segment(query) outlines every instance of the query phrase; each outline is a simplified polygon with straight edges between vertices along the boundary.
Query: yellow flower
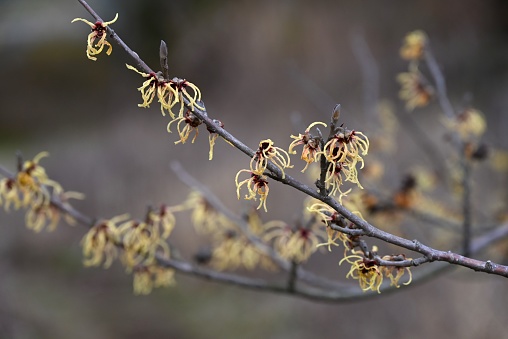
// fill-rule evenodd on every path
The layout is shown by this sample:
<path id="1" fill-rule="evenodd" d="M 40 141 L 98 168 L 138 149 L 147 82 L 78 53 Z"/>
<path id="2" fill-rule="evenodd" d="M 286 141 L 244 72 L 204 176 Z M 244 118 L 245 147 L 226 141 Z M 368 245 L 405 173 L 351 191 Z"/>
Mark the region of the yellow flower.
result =
<path id="1" fill-rule="evenodd" d="M 422 107 L 427 106 L 434 94 L 434 90 L 426 81 L 421 73 L 415 68 L 405 73 L 400 73 L 397 77 L 397 81 L 400 83 L 401 87 L 399 94 L 400 99 L 406 102 L 406 110 L 411 111 L 418 107 Z"/>
<path id="2" fill-rule="evenodd" d="M 218 270 L 235 269 L 242 267 L 251 270 L 255 268 L 258 264 L 265 268 L 269 269 L 273 268 L 273 264 L 269 258 L 261 252 L 240 232 L 230 228 L 229 230 L 221 231 L 215 239 L 215 245 L 212 252 L 212 266 Z"/>
<path id="3" fill-rule="evenodd" d="M 482 113 L 478 110 L 470 108 L 463 111 L 459 114 L 452 120 L 447 118 L 443 121 L 446 127 L 451 130 L 458 133 L 460 135 L 461 139 L 466 141 L 472 138 L 477 138 L 481 137 L 484 133 L 486 129 L 486 122 L 484 117 Z"/>
<path id="4" fill-rule="evenodd" d="M 358 184 L 358 188 L 363 188 L 358 180 L 358 172 L 356 166 L 359 161 L 361 164 L 360 170 L 364 165 L 363 156 L 368 153 L 369 143 L 369 139 L 361 132 L 355 130 L 351 131 L 346 130 L 336 134 L 325 144 L 324 149 L 320 154 L 323 154 L 329 163 L 325 180 L 327 187 L 330 191 L 330 194 L 341 193 L 341 197 L 348 193 L 340 191 L 340 186 L 343 180 Z"/>
<path id="5" fill-rule="evenodd" d="M 121 237 L 124 251 L 122 258 L 123 262 L 128 270 L 142 262 L 147 263 L 152 263 L 157 253 L 164 255 L 164 257 L 169 257 L 169 253 L 170 253 L 168 245 L 161 237 L 158 228 L 152 222 L 146 223 L 133 220 L 129 220 L 118 227 L 118 232 Z"/>
<path id="6" fill-rule="evenodd" d="M 174 211 L 192 210 L 191 215 L 191 220 L 197 232 L 203 234 L 208 234 L 213 233 L 219 230 L 223 230 L 231 227 L 231 223 L 223 214 L 216 210 L 204 196 L 199 191 L 192 191 L 185 202 L 178 206 L 173 207 Z"/>
<path id="7" fill-rule="evenodd" d="M 370 290 L 380 292 L 380 287 L 383 281 L 383 275 L 380 268 L 374 260 L 368 259 L 358 255 L 353 254 L 345 257 L 340 261 L 339 265 L 346 261 L 351 264 L 351 268 L 346 276 L 348 278 L 350 277 L 354 279 L 359 281 L 360 288 L 364 291 Z"/>
<path id="8" fill-rule="evenodd" d="M 355 166 L 357 162 L 361 162 L 363 168 L 363 158 L 359 155 L 367 155 L 369 146 L 369 138 L 361 132 L 353 130 L 351 131 L 346 131 L 335 134 L 325 145 L 323 152 L 327 160 L 332 163 L 343 163 L 351 168 Z"/>
<path id="9" fill-rule="evenodd" d="M 385 276 L 390 279 L 390 285 L 399 288 L 399 281 L 403 276 L 407 272 L 409 276 L 408 281 L 402 284 L 405 285 L 409 285 L 412 280 L 412 274 L 409 267 L 386 266 L 382 266 L 381 269 Z M 387 256 L 383 256 L 382 260 L 395 261 L 404 260 L 406 259 L 404 255 L 393 256 L 392 254 Z"/>
<path id="10" fill-rule="evenodd" d="M 150 294 L 153 288 L 170 286 L 175 284 L 174 275 L 174 270 L 167 268 L 154 265 L 150 265 L 148 266 L 137 266 L 134 270 L 133 284 L 134 294 L 137 295 L 146 295 Z"/>
<path id="11" fill-rule="evenodd" d="M 294 148 L 299 145 L 304 145 L 302 150 L 301 159 L 307 163 L 303 170 L 300 172 L 304 173 L 310 163 L 318 161 L 318 155 L 321 150 L 321 144 L 320 146 L 321 138 L 319 137 L 315 137 L 310 134 L 310 129 L 316 125 L 324 125 L 322 126 L 327 127 L 326 123 L 320 122 L 314 122 L 308 126 L 303 135 L 301 133 L 297 136 L 291 135 L 291 139 L 296 139 L 290 144 L 288 152 L 290 154 L 296 154 L 296 151 L 294 151 Z"/>
<path id="12" fill-rule="evenodd" d="M 291 168 L 289 155 L 286 151 L 279 147 L 275 147 L 273 141 L 269 139 L 265 139 L 267 140 L 263 140 L 259 143 L 259 147 L 255 154 L 251 159 L 250 166 L 251 172 L 261 175 L 266 169 L 269 160 L 273 162 L 282 172 L 283 179 L 285 175 L 284 170 L 286 168 Z"/>
<path id="13" fill-rule="evenodd" d="M 38 164 L 43 157 L 49 156 L 47 152 L 41 152 L 35 156 L 33 160 L 25 161 L 22 165 L 20 171 L 16 174 L 15 178 L 5 178 L 0 181 L 0 203 L 3 203 L 5 210 L 8 210 L 12 204 L 16 210 L 22 207 L 49 205 L 51 196 L 51 193 L 60 195 L 63 191 L 62 187 L 56 182 L 48 178 L 44 168 Z M 47 189 L 50 187 L 52 188 L 52 192 Z"/>
<path id="14" fill-rule="evenodd" d="M 207 126 L 207 129 L 209 133 L 209 146 L 210 144 L 209 153 L 209 160 L 212 160 L 213 158 L 213 152 L 215 143 L 217 138 L 218 138 L 218 134 L 213 131 L 210 127 Z M 224 128 L 224 124 L 219 120 L 215 119 L 213 119 L 213 122 L 218 126 L 222 128 Z M 228 141 L 227 141 L 228 143 L 230 142 Z"/>
<path id="15" fill-rule="evenodd" d="M 140 107 L 149 107 L 156 95 L 161 106 L 162 115 L 165 116 L 167 110 L 172 119 L 184 117 L 184 111 L 187 100 L 187 105 L 192 112 L 197 108 L 203 111 L 205 109 L 201 101 L 201 93 L 198 87 L 192 83 L 184 79 L 174 78 L 170 80 L 163 77 L 162 72 L 152 73 L 144 73 L 139 71 L 133 66 L 126 64 L 127 68 L 134 71 L 147 79 L 143 82 L 142 86 L 138 88 L 142 95 L 143 103 L 137 105 Z M 179 110 L 177 115 L 173 114 L 172 108 L 178 104 Z M 189 93 L 189 89 L 192 90 L 192 94 Z"/>
<path id="16" fill-rule="evenodd" d="M 422 30 L 417 30 L 412 32 L 408 33 L 404 39 L 404 43 L 400 50 L 400 54 L 403 59 L 408 60 L 419 60 L 423 55 L 424 49 L 427 43 L 427 36 Z"/>
<path id="17" fill-rule="evenodd" d="M 104 262 L 103 266 L 106 268 L 110 267 L 117 254 L 117 250 L 116 245 L 119 240 L 119 234 L 117 224 L 128 219 L 128 214 L 117 216 L 109 220 L 103 220 L 95 224 L 82 239 L 81 243 L 83 247 L 84 263 L 85 266 L 99 266 Z"/>
<path id="18" fill-rule="evenodd" d="M 168 133 L 172 133 L 170 129 L 173 122 L 178 121 L 177 126 L 177 131 L 180 137 L 180 139 L 174 143 L 176 144 L 181 143 L 185 143 L 189 137 L 192 131 L 195 131 L 195 134 L 191 142 L 193 144 L 199 133 L 198 126 L 202 124 L 201 120 L 189 110 L 187 110 L 184 116 L 177 118 L 173 120 L 168 123 L 167 128 Z M 181 128 L 181 123 L 185 123 L 185 127 Z"/>
<path id="19" fill-rule="evenodd" d="M 54 231 L 56 228 L 61 217 L 61 211 L 52 204 L 42 204 L 30 206 L 25 216 L 26 226 L 36 232 L 39 232 L 47 226 L 47 231 Z M 71 198 L 76 199 L 83 199 L 84 195 L 80 193 L 68 191 L 70 192 L 64 192 L 59 195 L 59 199 L 62 205 L 68 206 L 67 200 Z M 69 225 L 73 225 L 75 221 L 73 217 L 67 214 L 64 214 L 64 219 Z"/>
<path id="20" fill-rule="evenodd" d="M 311 223 L 306 227 L 301 225 L 299 226 L 293 227 L 281 221 L 273 221 L 265 224 L 266 232 L 263 236 L 263 240 L 267 242 L 273 241 L 273 248 L 284 258 L 299 263 L 306 261 L 317 249 L 318 245 L 325 235 L 316 223 Z"/>
<path id="21" fill-rule="evenodd" d="M 82 21 L 89 25 L 92 31 L 88 36 L 87 41 L 87 48 L 86 53 L 88 58 L 95 61 L 97 58 L 93 56 L 100 54 L 104 48 L 104 45 L 108 47 L 106 54 L 110 55 L 112 51 L 112 47 L 110 43 L 106 40 L 107 35 L 107 27 L 118 19 L 118 12 L 114 19 L 110 21 L 106 22 L 97 21 L 95 24 L 85 19 L 80 18 L 76 18 L 71 21 L 71 23 L 78 21 Z M 96 42 L 97 38 L 99 40 Z"/>
<path id="22" fill-rule="evenodd" d="M 318 247 L 323 246 L 327 246 L 329 251 L 331 251 L 331 246 L 339 246 L 337 240 L 343 243 L 344 247 L 348 249 L 351 242 L 349 236 L 343 233 L 334 230 L 329 226 L 339 218 L 340 218 L 339 214 L 328 205 L 321 202 L 313 203 L 312 202 L 317 200 L 310 200 L 308 203 L 307 211 L 311 213 L 311 215 L 326 226 L 326 233 L 327 241 L 317 245 Z"/>
<path id="23" fill-rule="evenodd" d="M 171 82 L 165 79 L 160 72 L 158 73 L 144 73 L 139 71 L 133 66 L 126 64 L 127 68 L 134 71 L 147 79 L 143 83 L 138 89 L 141 93 L 141 95 L 144 103 L 138 104 L 138 107 L 148 108 L 153 101 L 156 95 L 160 104 L 162 116 L 166 116 L 166 110 L 174 120 L 175 116 L 171 109 L 179 102 L 178 94 L 174 86 L 171 86 Z"/>
<path id="24" fill-rule="evenodd" d="M 357 176 L 355 171 L 354 178 L 351 174 L 351 171 L 345 166 L 341 163 L 330 163 L 327 170 L 325 180 L 326 189 L 327 189 L 330 195 L 334 195 L 338 192 L 340 193 L 339 202 L 342 200 L 342 196 L 347 195 L 351 190 L 351 189 L 345 192 L 342 192 L 340 187 L 343 182 L 343 176 L 345 176 L 346 180 L 352 181 L 353 183 L 357 183 L 359 188 L 363 188 L 358 181 Z M 356 168 L 352 169 L 356 171 Z"/>
<path id="25" fill-rule="evenodd" d="M 163 239 L 167 239 L 170 235 L 175 227 L 176 221 L 173 211 L 174 211 L 172 207 L 169 207 L 163 204 L 158 210 L 152 210 L 148 215 L 148 222 L 153 226 L 155 230 Z"/>
<path id="26" fill-rule="evenodd" d="M 178 101 L 180 104 L 180 109 L 177 117 L 182 117 L 183 115 L 185 104 L 185 100 L 188 100 L 188 105 L 193 112 L 196 106 L 200 110 L 204 111 L 205 109 L 201 102 L 201 92 L 197 86 L 190 82 L 184 79 L 176 78 L 176 77 L 169 81 L 171 85 L 178 93 Z M 188 93 L 188 89 L 192 89 L 192 95 Z"/>
<path id="27" fill-rule="evenodd" d="M 248 188 L 248 194 L 244 196 L 246 200 L 252 200 L 256 201 L 258 195 L 260 199 L 260 202 L 257 209 L 261 209 L 262 205 L 266 213 L 267 212 L 266 203 L 267 196 L 269 192 L 268 182 L 266 176 L 244 169 L 238 172 L 235 178 L 235 181 L 237 189 L 237 196 L 240 200 L 240 188 L 244 185 Z M 250 173 L 250 178 L 244 180 L 240 182 L 237 180 L 242 172 Z"/>

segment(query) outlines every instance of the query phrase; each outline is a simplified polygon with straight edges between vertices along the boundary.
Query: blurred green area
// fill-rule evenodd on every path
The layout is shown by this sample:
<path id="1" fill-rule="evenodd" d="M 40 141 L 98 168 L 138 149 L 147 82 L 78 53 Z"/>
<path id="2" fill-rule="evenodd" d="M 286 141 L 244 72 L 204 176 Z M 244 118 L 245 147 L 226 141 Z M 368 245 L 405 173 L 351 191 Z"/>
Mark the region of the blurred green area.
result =
<path id="1" fill-rule="evenodd" d="M 118 11 L 119 19 L 112 28 L 153 68 L 157 68 L 159 41 L 164 38 L 169 48 L 170 73 L 198 84 L 210 114 L 224 122 L 227 129 L 254 148 L 260 139 L 271 138 L 283 147 L 289 143 L 289 135 L 299 132 L 289 117 L 299 115 L 302 126 L 316 120 L 326 120 L 335 102 L 343 104 L 342 118 L 348 126 L 368 133 L 372 125 L 364 111 L 361 69 L 350 42 L 353 34 L 364 36 L 379 67 L 380 96 L 395 102 L 398 114 L 406 114 L 397 97 L 395 75 L 406 67 L 397 52 L 406 32 L 416 29 L 425 29 L 448 82 L 450 98 L 457 107 L 471 104 L 485 113 L 489 127 L 487 143 L 507 148 L 508 33 L 507 4 L 502 1 L 287 1 L 89 1 L 98 13 L 107 21 Z M 356 304 L 327 305 L 275 295 L 258 293 L 177 276 L 178 286 L 143 297 L 132 296 L 131 278 L 118 267 L 108 270 L 82 268 L 79 243 L 85 229 L 61 225 L 55 233 L 34 234 L 24 228 L 23 213 L 1 213 L 0 218 L 0 338 L 306 338 L 310 337 L 405 338 L 499 338 L 505 336 L 507 283 L 503 278 L 489 277 L 460 270 L 421 286 L 402 289 L 399 293 Z M 248 159 L 218 140 L 213 163 L 207 161 L 208 145 L 206 131 L 201 134 L 195 144 L 174 145 L 175 136 L 166 134 L 166 122 L 157 107 L 143 109 L 135 107 L 141 100 L 136 88 L 141 84 L 139 76 L 125 68 L 128 57 L 116 44 L 110 57 L 101 54 L 96 62 L 86 59 L 85 45 L 89 27 L 82 23 L 69 23 L 74 17 L 91 18 L 77 0 L 2 1 L 0 9 L 0 163 L 14 169 L 16 149 L 29 158 L 46 149 L 52 157 L 42 160 L 51 177 L 59 181 L 65 189 L 84 192 L 88 199 L 76 205 L 90 215 L 108 217 L 126 212 L 141 218 L 148 204 L 176 204 L 184 200 L 189 190 L 174 177 L 167 164 L 178 159 L 195 176 L 220 195 L 229 206 L 240 211 L 245 205 L 235 200 L 234 173 L 248 165 Z M 294 220 L 303 198 L 283 186 L 270 190 L 268 218 Z M 400 136 L 400 155 L 388 186 L 396 187 L 407 166 L 415 162 L 429 164 L 408 134 Z M 186 224 L 177 226 L 175 240 L 184 256 L 190 256 L 206 240 L 198 239 Z M 336 279 L 346 279 L 337 270 L 341 250 L 315 259 L 309 267 Z M 439 130 L 438 106 L 433 106 L 414 113 L 416 122 L 426 129 Z M 294 76 L 294 71 L 329 94 L 330 103 L 303 89 Z"/>

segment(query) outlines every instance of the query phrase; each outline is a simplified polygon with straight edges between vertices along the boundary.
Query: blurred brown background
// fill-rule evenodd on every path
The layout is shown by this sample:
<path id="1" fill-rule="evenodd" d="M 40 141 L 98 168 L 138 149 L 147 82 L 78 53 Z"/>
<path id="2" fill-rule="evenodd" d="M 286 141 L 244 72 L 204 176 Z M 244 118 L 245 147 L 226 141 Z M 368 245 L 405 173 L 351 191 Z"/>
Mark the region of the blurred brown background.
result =
<path id="1" fill-rule="evenodd" d="M 484 112 L 490 129 L 485 138 L 490 145 L 507 148 L 508 54 L 508 4 L 502 1 L 200 1 L 89 1 L 102 18 L 109 21 L 117 11 L 120 19 L 112 28 L 153 68 L 158 69 L 158 45 L 163 38 L 169 47 L 170 74 L 198 83 L 210 114 L 224 122 L 228 130 L 254 148 L 261 139 L 272 138 L 279 146 L 288 147 L 290 134 L 316 120 L 327 120 L 334 103 L 342 103 L 342 119 L 348 126 L 368 133 L 373 127 L 365 110 L 361 68 L 354 50 L 354 40 L 363 39 L 370 48 L 379 70 L 379 96 L 395 102 L 398 115 L 405 116 L 404 105 L 398 101 L 395 75 L 407 66 L 397 55 L 404 34 L 415 29 L 425 29 L 447 79 L 450 97 L 456 108 L 470 104 Z M 25 228 L 22 212 L 0 213 L 0 338 L 307 338 L 311 337 L 402 338 L 498 338 L 506 336 L 507 279 L 458 270 L 421 285 L 405 288 L 396 293 L 353 304 L 321 304 L 282 296 L 253 292 L 177 276 L 177 287 L 156 291 L 147 297 L 132 296 L 131 278 L 118 265 L 108 270 L 82 267 L 79 243 L 85 229 L 61 225 L 55 233 L 34 234 Z M 207 161 L 208 143 L 204 128 L 195 144 L 173 145 L 176 137 L 166 133 L 166 123 L 155 103 L 151 109 L 138 109 L 140 77 L 123 66 L 132 62 L 116 44 L 110 57 L 102 54 L 96 62 L 86 59 L 85 46 L 88 25 L 69 22 L 77 16 L 93 20 L 76 0 L 2 1 L 0 7 L 0 163 L 14 169 L 16 149 L 29 158 L 43 150 L 50 151 L 51 157 L 42 161 L 49 173 L 67 189 L 85 193 L 88 199 L 76 205 L 90 215 L 108 217 L 127 212 L 140 218 L 149 203 L 177 204 L 185 198 L 189 190 L 174 177 L 167 164 L 176 159 L 190 172 L 219 194 L 231 208 L 241 211 L 247 204 L 235 200 L 234 173 L 248 166 L 248 159 L 219 139 L 213 162 Z M 409 133 L 401 133 L 398 158 L 391 159 L 393 174 L 387 177 L 386 187 L 396 188 L 405 169 L 415 163 L 429 165 Z M 265 218 L 292 220 L 297 216 L 303 197 L 286 188 L 273 185 L 268 201 L 269 213 Z M 191 256 L 207 240 L 196 236 L 185 221 L 177 225 L 173 240 L 184 256 Z M 325 272 L 333 279 L 346 280 L 337 270 L 342 250 L 314 259 L 307 267 Z M 436 104 L 412 114 L 421 128 L 440 131 L 439 110 Z"/>

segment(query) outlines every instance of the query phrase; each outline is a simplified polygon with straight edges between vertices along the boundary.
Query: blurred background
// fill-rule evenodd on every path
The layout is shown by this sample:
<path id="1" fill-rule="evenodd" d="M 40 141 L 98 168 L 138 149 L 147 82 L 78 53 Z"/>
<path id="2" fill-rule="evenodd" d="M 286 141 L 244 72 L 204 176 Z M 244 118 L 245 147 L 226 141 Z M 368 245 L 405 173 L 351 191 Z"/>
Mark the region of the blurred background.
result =
<path id="1" fill-rule="evenodd" d="M 450 98 L 455 107 L 473 106 L 484 113 L 489 128 L 484 140 L 493 147 L 508 148 L 508 118 L 508 3 L 501 1 L 255 1 L 89 1 L 105 21 L 120 13 L 114 29 L 154 70 L 159 68 L 158 51 L 161 38 L 168 43 L 170 74 L 187 79 L 200 87 L 210 115 L 224 122 L 227 129 L 254 149 L 260 140 L 269 138 L 285 149 L 290 142 L 289 135 L 298 133 L 315 120 L 327 121 L 335 103 L 342 103 L 342 122 L 369 135 L 377 129 L 369 113 L 366 91 L 391 102 L 402 124 L 395 155 L 387 159 L 383 189 L 398 189 L 403 174 L 413 165 L 436 166 L 405 127 L 408 115 L 398 97 L 396 74 L 408 69 L 398 53 L 405 33 L 419 28 L 427 32 L 434 52 L 447 79 Z M 132 295 L 132 278 L 117 264 L 108 270 L 82 267 L 80 241 L 86 229 L 61 225 L 56 232 L 35 234 L 25 228 L 23 212 L 0 212 L 0 338 L 307 338 L 313 336 L 371 338 L 500 338 L 506 336 L 508 285 L 506 279 L 459 269 L 422 284 L 401 288 L 399 292 L 349 304 L 326 304 L 224 286 L 177 275 L 177 287 L 155 291 L 146 298 Z M 138 108 L 141 78 L 123 65 L 134 62 L 116 44 L 110 57 L 102 53 L 96 62 L 86 59 L 85 50 L 89 27 L 81 22 L 70 24 L 75 16 L 94 21 L 76 0 L 2 0 L 0 6 L 0 164 L 15 170 L 15 151 L 20 150 L 27 159 L 44 150 L 52 155 L 41 162 L 51 176 L 69 190 L 83 192 L 87 199 L 75 205 L 90 216 L 109 217 L 127 212 L 141 218 L 149 204 L 179 204 L 190 192 L 169 169 L 169 163 L 176 160 L 223 199 L 234 211 L 244 211 L 248 204 L 235 198 L 234 176 L 238 170 L 248 167 L 248 158 L 218 139 L 213 162 L 208 161 L 208 134 L 203 127 L 195 144 L 174 145 L 177 136 L 166 133 L 167 118 L 162 117 L 155 103 L 151 109 Z M 265 219 L 294 220 L 299 215 L 304 197 L 285 187 L 272 184 Z M 490 177 L 474 191 L 474 201 L 497 206 L 482 211 L 484 216 L 507 201 L 502 199 L 507 177 L 495 176 L 485 165 L 477 166 L 478 178 Z M 445 141 L 437 103 L 411 114 L 411 122 L 427 132 L 438 146 Z M 208 239 L 197 236 L 184 218 L 171 237 L 184 257 L 190 258 Z M 343 282 L 346 275 L 337 268 L 343 250 L 317 255 L 306 267 Z M 365 79 L 360 59 L 367 52 L 378 76 Z M 291 174 L 305 181 L 309 179 L 299 173 L 299 162 Z M 497 256 L 488 258 L 502 262 L 504 251 Z"/>

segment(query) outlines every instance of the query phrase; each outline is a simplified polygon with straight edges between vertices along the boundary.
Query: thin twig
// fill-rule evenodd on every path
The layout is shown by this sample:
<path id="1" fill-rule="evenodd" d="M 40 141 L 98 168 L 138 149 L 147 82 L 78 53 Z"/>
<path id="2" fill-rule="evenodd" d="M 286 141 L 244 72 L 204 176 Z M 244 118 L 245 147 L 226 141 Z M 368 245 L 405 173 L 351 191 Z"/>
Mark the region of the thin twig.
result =
<path id="1" fill-rule="evenodd" d="M 464 255 L 468 256 L 470 252 L 471 232 L 472 218 L 471 195 L 471 167 L 466 154 L 465 155 L 466 150 L 464 149 L 461 153 L 461 159 L 463 172 L 462 181 L 462 187 L 463 191 L 462 200 L 463 226 L 463 251 Z"/>
<path id="2" fill-rule="evenodd" d="M 439 102 L 444 114 L 450 119 L 453 119 L 455 116 L 455 111 L 453 108 L 447 95 L 446 83 L 443 75 L 431 50 L 429 45 L 427 45 L 424 50 L 424 57 L 435 83 L 438 99 Z"/>

